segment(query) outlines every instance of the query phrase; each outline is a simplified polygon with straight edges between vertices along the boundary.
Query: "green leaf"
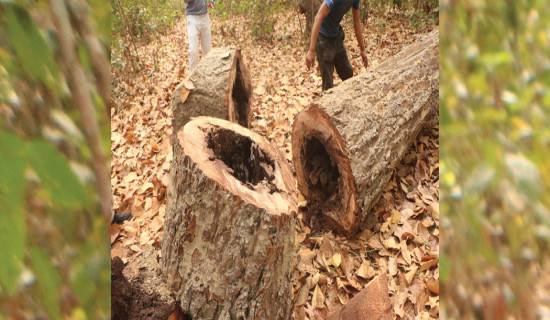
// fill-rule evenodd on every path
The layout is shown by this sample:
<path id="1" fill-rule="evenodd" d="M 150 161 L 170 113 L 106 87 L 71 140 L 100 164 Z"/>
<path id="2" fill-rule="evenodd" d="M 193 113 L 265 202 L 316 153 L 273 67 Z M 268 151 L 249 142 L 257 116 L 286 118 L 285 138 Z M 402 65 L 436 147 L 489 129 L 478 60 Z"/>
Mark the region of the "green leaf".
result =
<path id="1" fill-rule="evenodd" d="M 95 246 L 91 243 L 88 243 L 80 249 L 81 260 L 74 264 L 72 272 L 73 275 L 72 280 L 72 287 L 75 293 L 82 305 L 87 305 L 93 296 L 97 283 L 97 279 L 101 270 L 96 268 L 96 264 L 93 258 Z"/>
<path id="2" fill-rule="evenodd" d="M 450 271 L 450 262 L 446 254 L 444 252 L 440 254 L 439 267 L 440 268 L 439 273 L 441 281 L 445 281 L 449 279 Z"/>
<path id="3" fill-rule="evenodd" d="M 59 79 L 57 72 L 55 61 L 51 52 L 32 19 L 26 10 L 17 5 L 10 5 L 5 7 L 5 14 L 7 25 L 7 33 L 10 39 L 16 55 L 26 73 L 41 80 L 48 80 L 46 70 L 56 79 Z"/>
<path id="4" fill-rule="evenodd" d="M 24 191 L 24 170 L 26 165 L 25 156 L 25 147 L 22 140 L 13 134 L 0 131 L 0 212 L 0 283 L 8 293 L 13 293 L 19 277 L 20 265 L 24 255 L 25 235 L 25 222 L 23 209 Z"/>
<path id="5" fill-rule="evenodd" d="M 59 306 L 60 284 L 61 282 L 59 276 L 50 256 L 41 250 L 36 248 L 31 248 L 30 250 L 32 265 L 33 263 L 33 270 L 37 277 L 38 282 L 36 283 L 40 286 L 41 294 L 42 306 L 47 312 L 51 319 L 61 319 L 61 314 Z"/>
<path id="6" fill-rule="evenodd" d="M 43 141 L 33 141 L 29 146 L 29 162 L 36 173 L 41 179 L 44 189 L 54 204 L 67 208 L 73 209 L 82 207 L 86 202 L 86 195 L 83 187 L 74 173 L 71 169 L 67 160 L 55 147 L 50 144 Z"/>

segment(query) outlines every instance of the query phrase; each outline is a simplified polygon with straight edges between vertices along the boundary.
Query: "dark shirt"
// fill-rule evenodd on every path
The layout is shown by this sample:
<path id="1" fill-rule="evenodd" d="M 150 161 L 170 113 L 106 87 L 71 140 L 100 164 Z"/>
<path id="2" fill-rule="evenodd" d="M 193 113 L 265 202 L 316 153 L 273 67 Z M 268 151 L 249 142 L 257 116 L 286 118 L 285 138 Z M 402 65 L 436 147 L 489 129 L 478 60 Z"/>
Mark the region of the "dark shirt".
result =
<path id="1" fill-rule="evenodd" d="M 186 6 L 186 15 L 199 15 L 203 14 L 207 12 L 207 4 L 206 0 L 185 0 Z M 215 2 L 212 0 L 210 0 L 211 3 Z"/>
<path id="2" fill-rule="evenodd" d="M 321 34 L 328 38 L 334 38 L 338 35 L 341 28 L 340 23 L 344 16 L 350 9 L 352 7 L 356 9 L 359 9 L 360 0 L 324 0 L 330 10 L 329 14 L 323 19 L 320 30 Z"/>

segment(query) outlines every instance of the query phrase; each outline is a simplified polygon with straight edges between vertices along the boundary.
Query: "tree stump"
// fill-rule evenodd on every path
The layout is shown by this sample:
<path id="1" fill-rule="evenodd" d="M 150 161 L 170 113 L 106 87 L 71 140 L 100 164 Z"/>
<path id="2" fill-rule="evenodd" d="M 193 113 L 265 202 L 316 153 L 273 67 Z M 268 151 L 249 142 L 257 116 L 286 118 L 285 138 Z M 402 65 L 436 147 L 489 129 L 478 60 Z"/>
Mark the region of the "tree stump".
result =
<path id="1" fill-rule="evenodd" d="M 177 142 L 177 133 L 192 117 L 203 116 L 210 116 L 228 120 L 239 123 L 243 127 L 249 127 L 251 122 L 252 87 L 250 74 L 243 60 L 240 50 L 233 47 L 226 47 L 222 48 L 214 48 L 205 56 L 201 60 L 192 73 L 176 89 L 173 94 L 172 102 L 173 118 L 172 122 L 173 132 L 171 138 L 172 145 Z"/>
<path id="2" fill-rule="evenodd" d="M 367 214 L 376 202 L 400 160 L 423 127 L 438 115 L 439 47 L 438 34 L 435 30 L 404 49 L 394 56 L 370 71 L 345 81 L 331 90 L 327 91 L 319 101 L 297 115 L 294 121 L 292 134 L 293 160 L 298 182 L 298 188 L 310 204 L 313 210 L 307 210 L 312 217 L 322 211 L 322 221 L 340 233 L 348 235 L 354 233 L 365 220 Z"/>
<path id="3" fill-rule="evenodd" d="M 178 135 L 179 142 L 174 149 L 174 167 L 170 175 L 173 187 L 169 190 L 162 244 L 163 268 L 165 280 L 187 316 L 193 319 L 209 318 L 214 319 L 289 319 L 292 311 L 291 273 L 294 248 L 295 213 L 297 208 L 295 183 L 289 166 L 280 152 L 267 142 L 265 138 L 235 123 L 210 117 L 198 117 L 184 126 Z"/>

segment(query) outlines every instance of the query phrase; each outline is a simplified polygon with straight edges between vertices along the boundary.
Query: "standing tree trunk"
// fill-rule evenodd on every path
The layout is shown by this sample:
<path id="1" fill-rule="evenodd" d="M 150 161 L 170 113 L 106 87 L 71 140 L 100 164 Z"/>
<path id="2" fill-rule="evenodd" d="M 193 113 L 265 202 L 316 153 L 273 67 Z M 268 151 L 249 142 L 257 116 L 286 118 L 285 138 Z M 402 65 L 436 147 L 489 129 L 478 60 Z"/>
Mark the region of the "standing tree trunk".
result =
<path id="1" fill-rule="evenodd" d="M 300 13 L 305 15 L 305 29 L 303 33 L 303 39 L 309 40 L 311 35 L 312 27 L 317 13 L 323 1 L 315 0 L 300 0 L 298 3 L 298 8 Z M 309 48 L 309 42 L 307 42 L 307 48 Z"/>
<path id="2" fill-rule="evenodd" d="M 341 233 L 351 235 L 364 221 L 367 214 L 376 202 L 384 187 L 391 177 L 393 170 L 423 127 L 438 114 L 439 51 L 438 31 L 436 30 L 404 49 L 396 55 L 372 70 L 342 83 L 337 87 L 326 92 L 319 102 L 298 114 L 294 121 L 292 135 L 293 161 L 297 176 L 299 190 L 312 206 L 311 215 L 321 212 L 324 222 Z"/>
<path id="3" fill-rule="evenodd" d="M 248 128 L 251 122 L 252 88 L 250 73 L 245 65 L 240 51 L 233 47 L 214 48 L 202 59 L 189 77 L 174 91 L 172 103 L 173 117 L 172 125 L 173 129 L 171 140 L 173 147 L 177 140 L 176 134 L 192 117 L 203 116 L 210 116 L 237 122 L 242 126 Z"/>
<path id="4" fill-rule="evenodd" d="M 210 117 L 200 117 L 186 124 L 178 134 L 179 143 L 174 146 L 174 166 L 171 172 L 171 188 L 168 194 L 162 248 L 164 276 L 170 290 L 174 292 L 185 314 L 193 319 L 209 318 L 214 319 L 289 319 L 291 315 L 291 273 L 294 250 L 294 236 L 296 203 L 295 184 L 290 168 L 280 153 L 261 136 L 235 123 Z"/>
<path id="5" fill-rule="evenodd" d="M 360 14 L 361 22 L 363 23 L 363 27 L 367 27 L 368 18 L 369 8 L 369 0 L 361 0 L 360 9 Z"/>

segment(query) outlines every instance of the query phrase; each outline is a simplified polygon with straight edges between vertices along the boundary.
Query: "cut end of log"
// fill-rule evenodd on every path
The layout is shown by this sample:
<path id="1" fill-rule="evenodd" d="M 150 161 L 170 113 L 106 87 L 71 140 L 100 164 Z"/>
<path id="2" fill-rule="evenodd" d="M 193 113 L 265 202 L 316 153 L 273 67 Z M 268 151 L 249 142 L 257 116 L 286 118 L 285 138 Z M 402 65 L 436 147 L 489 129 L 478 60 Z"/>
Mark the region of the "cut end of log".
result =
<path id="1" fill-rule="evenodd" d="M 395 318 L 392 308 L 392 305 L 388 290 L 387 275 L 384 273 L 376 277 L 366 285 L 364 289 L 353 297 L 349 302 L 333 312 L 328 316 L 327 320 L 343 320 L 350 319 L 365 320 L 369 319 L 384 320 L 389 320 Z"/>
<path id="2" fill-rule="evenodd" d="M 235 122 L 246 128 L 250 127 L 252 116 L 253 91 L 250 73 L 245 64 L 240 50 L 232 46 L 214 48 L 205 56 L 201 60 L 197 66 L 188 77 L 176 89 L 172 95 L 172 104 L 173 118 L 172 122 L 173 132 L 171 138 L 172 146 L 177 142 L 177 134 L 183 126 L 193 118 L 200 116 L 210 116 Z"/>
<path id="3" fill-rule="evenodd" d="M 238 123 L 244 127 L 249 128 L 252 120 L 252 113 L 251 109 L 252 103 L 252 87 L 250 74 L 244 63 L 240 49 L 235 52 L 234 62 L 229 75 L 229 92 L 230 96 L 228 100 L 229 102 L 229 120 Z"/>
<path id="4" fill-rule="evenodd" d="M 212 117 L 199 117 L 187 123 L 178 133 L 170 175 L 162 248 L 164 279 L 187 317 L 194 319 L 291 319 L 292 299 L 291 277 L 295 246 L 294 242 L 296 201 L 295 183 L 288 164 L 280 152 L 263 137 L 233 122 Z"/>
<path id="5" fill-rule="evenodd" d="M 208 117 L 198 117 L 186 125 L 178 134 L 178 139 L 184 150 L 184 154 L 190 157 L 207 176 L 235 195 L 239 196 L 245 201 L 276 215 L 287 214 L 296 211 L 295 189 L 290 168 L 279 152 L 270 145 L 265 138 L 235 123 L 220 119 Z"/>
<path id="6" fill-rule="evenodd" d="M 299 190 L 309 202 L 307 215 L 320 214 L 326 225 L 336 231 L 351 234 L 366 225 L 368 215 L 380 197 L 395 168 L 422 128 L 431 123 L 431 119 L 437 116 L 439 89 L 439 32 L 435 30 L 403 49 L 396 55 L 369 71 L 348 80 L 328 91 L 311 107 L 297 115 L 293 124 L 292 149 Z"/>
<path id="7" fill-rule="evenodd" d="M 343 140 L 326 113 L 314 105 L 300 113 L 295 119 L 292 132 L 293 160 L 298 182 L 298 188 L 309 204 L 308 216 L 320 214 L 329 226 L 342 234 L 350 235 L 355 231 L 358 208 L 356 201 L 355 183 L 351 170 L 350 163 Z"/>

